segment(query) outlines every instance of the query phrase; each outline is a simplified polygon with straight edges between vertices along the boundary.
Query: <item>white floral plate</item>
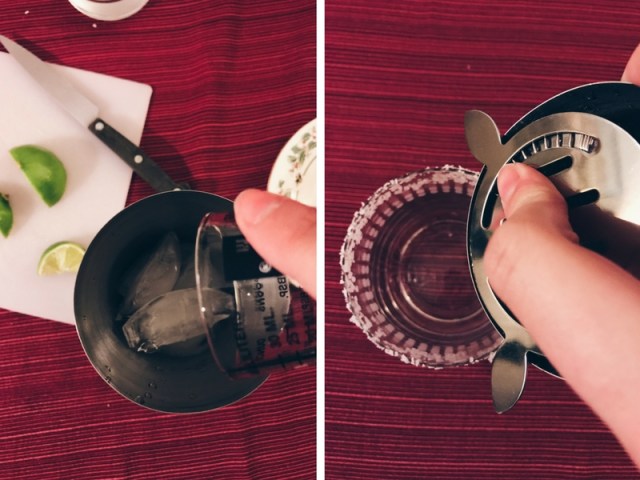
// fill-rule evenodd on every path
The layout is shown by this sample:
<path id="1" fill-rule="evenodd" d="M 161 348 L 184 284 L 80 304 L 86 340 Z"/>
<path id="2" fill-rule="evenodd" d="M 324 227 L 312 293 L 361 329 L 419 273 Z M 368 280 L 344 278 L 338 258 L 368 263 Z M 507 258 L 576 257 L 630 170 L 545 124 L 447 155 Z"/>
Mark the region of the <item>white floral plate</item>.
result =
<path id="1" fill-rule="evenodd" d="M 279 154 L 274 164 L 268 181 L 267 190 L 272 193 L 283 195 L 310 206 L 316 207 L 316 165 L 317 151 L 316 118 L 298 130 L 289 140 Z"/>

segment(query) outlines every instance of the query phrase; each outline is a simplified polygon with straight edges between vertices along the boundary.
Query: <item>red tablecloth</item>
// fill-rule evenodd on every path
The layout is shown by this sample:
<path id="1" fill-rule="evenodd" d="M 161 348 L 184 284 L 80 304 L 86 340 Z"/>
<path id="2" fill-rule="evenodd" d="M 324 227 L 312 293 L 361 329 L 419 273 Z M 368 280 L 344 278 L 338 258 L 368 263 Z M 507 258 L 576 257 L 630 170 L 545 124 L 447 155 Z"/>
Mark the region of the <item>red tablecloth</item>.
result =
<path id="1" fill-rule="evenodd" d="M 490 366 L 487 361 L 470 367 L 436 371 L 408 366 L 376 349 L 350 321 L 339 286 L 339 248 L 355 210 L 386 180 L 424 167 L 457 164 L 479 171 L 480 166 L 467 150 L 462 119 L 466 110 L 477 107 L 493 116 L 503 132 L 530 109 L 551 96 L 584 83 L 619 79 L 628 57 L 639 40 L 640 12 L 634 2 L 601 0 L 478 1 L 458 0 L 428 1 L 328 0 L 326 6 L 326 345 L 326 479 L 360 478 L 365 479 L 639 478 L 638 473 L 608 430 L 563 382 L 530 367 L 526 392 L 513 410 L 501 416 L 494 413 L 490 393 Z"/>
<path id="2" fill-rule="evenodd" d="M 114 23 L 95 21 L 80 14 L 65 0 L 0 1 L 0 33 L 24 43 L 46 60 L 152 84 L 154 93 L 141 146 L 177 181 L 189 180 L 191 187 L 233 198 L 246 187 L 264 188 L 272 165 L 280 149 L 299 127 L 315 117 L 316 25 L 315 2 L 307 0 L 235 1 L 186 0 L 181 1 L 153 0 L 136 16 Z M 193 415 L 167 415 L 147 410 L 122 398 L 96 374 L 83 352 L 74 327 L 1 310 L 0 323 L 0 479 L 109 478 L 315 479 L 315 369 L 310 368 L 272 377 L 248 398 L 217 411 Z M 129 203 L 152 193 L 150 187 L 134 177 Z"/>

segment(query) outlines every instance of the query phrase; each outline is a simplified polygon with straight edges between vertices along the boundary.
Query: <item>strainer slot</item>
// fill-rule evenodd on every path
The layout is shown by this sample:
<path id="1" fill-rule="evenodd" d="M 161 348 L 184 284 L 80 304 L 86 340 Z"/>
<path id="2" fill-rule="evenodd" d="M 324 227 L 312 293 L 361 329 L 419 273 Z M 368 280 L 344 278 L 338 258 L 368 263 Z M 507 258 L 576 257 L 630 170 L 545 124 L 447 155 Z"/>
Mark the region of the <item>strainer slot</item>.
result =
<path id="1" fill-rule="evenodd" d="M 555 175 L 572 167 L 573 163 L 573 158 L 569 155 L 559 158 L 544 165 L 538 168 L 538 171 L 545 175 L 549 177 Z"/>
<path id="2" fill-rule="evenodd" d="M 596 189 L 589 189 L 570 196 L 566 198 L 567 204 L 569 208 L 575 208 L 587 205 L 598 201 L 600 197 L 600 192 Z"/>

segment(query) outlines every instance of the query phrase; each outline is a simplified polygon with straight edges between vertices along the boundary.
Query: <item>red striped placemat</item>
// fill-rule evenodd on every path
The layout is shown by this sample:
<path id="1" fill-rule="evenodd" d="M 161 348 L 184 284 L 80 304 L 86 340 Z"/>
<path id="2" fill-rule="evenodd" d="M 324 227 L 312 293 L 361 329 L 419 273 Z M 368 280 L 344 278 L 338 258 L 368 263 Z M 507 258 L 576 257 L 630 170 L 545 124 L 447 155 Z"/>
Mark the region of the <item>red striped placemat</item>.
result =
<path id="1" fill-rule="evenodd" d="M 152 84 L 154 92 L 141 146 L 176 180 L 189 181 L 192 187 L 232 198 L 247 187 L 265 188 L 272 164 L 289 137 L 316 115 L 316 7 L 313 1 L 274 0 L 270 2 L 189 0 L 178 2 L 151 0 L 141 12 L 126 20 L 110 23 L 85 18 L 64 0 L 35 0 L 27 2 L 4 2 L 0 19 L 0 32 L 24 44 L 45 60 Z M 170 415 L 146 410 L 122 398 L 98 377 L 85 356 L 73 327 L 0 310 L 0 479 L 103 478 L 230 479 L 315 479 L 315 369 L 309 368 L 271 378 L 254 393 L 237 403 L 217 411 L 191 415 Z M 128 199 L 130 203 L 154 192 L 135 176 Z"/>
<path id="2" fill-rule="evenodd" d="M 466 148 L 463 124 L 464 111 L 477 107 L 493 116 L 503 132 L 532 107 L 563 90 L 589 82 L 619 79 L 627 60 L 639 40 L 640 11 L 631 2 L 606 0 L 513 2 L 487 0 L 472 2 L 463 0 L 383 2 L 379 0 L 327 1 L 326 6 L 326 185 L 326 325 L 326 478 L 331 479 L 533 479 L 627 479 L 640 477 L 612 435 L 564 383 L 531 367 L 525 394 L 513 410 L 501 416 L 494 413 L 490 394 L 490 364 L 484 362 L 467 367 L 436 371 L 408 365 L 379 351 L 349 319 L 340 284 L 339 250 L 354 213 L 373 192 L 388 180 L 429 166 L 458 165 L 478 171 L 480 167 Z"/>

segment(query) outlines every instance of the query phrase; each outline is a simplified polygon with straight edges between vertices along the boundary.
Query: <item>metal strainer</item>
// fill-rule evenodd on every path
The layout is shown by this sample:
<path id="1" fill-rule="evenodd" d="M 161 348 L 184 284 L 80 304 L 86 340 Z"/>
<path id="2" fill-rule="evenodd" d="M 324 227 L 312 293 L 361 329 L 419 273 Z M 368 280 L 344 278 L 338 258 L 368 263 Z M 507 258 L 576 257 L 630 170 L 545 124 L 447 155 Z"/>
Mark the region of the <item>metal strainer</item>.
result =
<path id="1" fill-rule="evenodd" d="M 479 297 L 488 315 L 504 339 L 494 358 L 492 370 L 492 391 L 495 409 L 500 413 L 510 409 L 519 399 L 525 385 L 527 360 L 550 374 L 558 374 L 529 334 L 494 293 L 485 272 L 483 258 L 491 233 L 491 219 L 501 208 L 496 182 L 498 173 L 506 163 L 521 162 L 531 165 L 548 175 L 565 197 L 569 206 L 571 222 L 583 245 L 614 261 L 637 276 L 640 247 L 640 150 L 640 87 L 618 81 L 585 85 L 565 92 L 543 103 L 522 118 L 502 138 L 492 119 L 485 113 L 475 110 L 467 112 L 465 119 L 466 138 L 471 152 L 484 165 L 471 204 L 468 225 L 468 252 L 472 276 Z"/>

